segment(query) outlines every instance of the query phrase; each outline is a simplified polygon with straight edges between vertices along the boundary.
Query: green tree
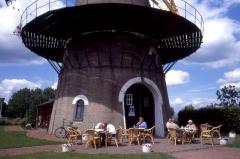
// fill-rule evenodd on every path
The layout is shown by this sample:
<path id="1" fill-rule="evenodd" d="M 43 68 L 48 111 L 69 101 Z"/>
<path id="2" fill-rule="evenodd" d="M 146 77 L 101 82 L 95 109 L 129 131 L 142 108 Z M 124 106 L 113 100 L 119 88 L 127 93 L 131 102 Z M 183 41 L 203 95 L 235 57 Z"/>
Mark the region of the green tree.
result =
<path id="1" fill-rule="evenodd" d="M 7 105 L 6 102 L 3 102 L 2 105 L 2 112 L 1 112 L 3 117 L 6 117 L 7 116 L 6 109 Z"/>
<path id="2" fill-rule="evenodd" d="M 223 106 L 229 106 L 240 105 L 240 92 L 236 90 L 236 87 L 234 86 L 228 85 L 230 86 L 225 86 L 219 90 L 218 89 L 216 93 L 217 97 L 217 101 L 218 100 L 220 101 L 220 105 Z"/>
<path id="3" fill-rule="evenodd" d="M 188 111 L 194 110 L 194 106 L 190 104 L 188 106 L 187 104 L 184 108 L 184 110 L 190 110 Z"/>
<path id="4" fill-rule="evenodd" d="M 55 90 L 50 87 L 46 88 L 43 90 L 43 95 L 44 101 L 48 101 L 54 99 L 55 97 Z"/>
<path id="5" fill-rule="evenodd" d="M 34 124 L 36 119 L 37 109 L 37 105 L 42 104 L 40 103 L 46 102 L 52 99 L 54 99 L 54 90 L 51 88 L 46 88 L 43 90 L 39 88 L 31 90 L 32 89 L 25 88 L 23 89 L 22 89 L 13 94 L 9 101 L 7 108 L 7 113 L 9 117 L 14 118 L 20 117 L 21 118 L 26 118 L 27 122 L 32 123 Z"/>
<path id="6" fill-rule="evenodd" d="M 31 90 L 27 88 L 24 88 L 14 93 L 11 97 L 8 103 L 7 111 L 9 116 L 9 117 L 16 118 L 18 117 L 23 118 L 25 117 L 27 109 L 29 108 L 29 104 L 31 103 Z"/>

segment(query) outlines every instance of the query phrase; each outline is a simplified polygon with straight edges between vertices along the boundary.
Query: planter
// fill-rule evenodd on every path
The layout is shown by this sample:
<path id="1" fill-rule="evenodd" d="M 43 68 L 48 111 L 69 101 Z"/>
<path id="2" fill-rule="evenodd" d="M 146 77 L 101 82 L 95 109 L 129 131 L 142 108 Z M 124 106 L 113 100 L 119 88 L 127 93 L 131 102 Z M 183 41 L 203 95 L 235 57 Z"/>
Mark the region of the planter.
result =
<path id="1" fill-rule="evenodd" d="M 67 152 L 72 151 L 72 145 L 70 144 L 62 144 L 62 152 Z"/>
<path id="2" fill-rule="evenodd" d="M 227 143 L 227 139 L 220 139 L 220 145 L 226 145 Z"/>
<path id="3" fill-rule="evenodd" d="M 85 143 L 87 142 L 88 138 L 88 134 L 82 134 L 82 142 Z"/>
<path id="4" fill-rule="evenodd" d="M 150 144 L 142 144 L 142 152 L 147 153 L 153 152 L 152 151 L 152 145 Z"/>
<path id="5" fill-rule="evenodd" d="M 236 137 L 236 133 L 232 132 L 229 133 L 229 138 L 235 138 Z"/>

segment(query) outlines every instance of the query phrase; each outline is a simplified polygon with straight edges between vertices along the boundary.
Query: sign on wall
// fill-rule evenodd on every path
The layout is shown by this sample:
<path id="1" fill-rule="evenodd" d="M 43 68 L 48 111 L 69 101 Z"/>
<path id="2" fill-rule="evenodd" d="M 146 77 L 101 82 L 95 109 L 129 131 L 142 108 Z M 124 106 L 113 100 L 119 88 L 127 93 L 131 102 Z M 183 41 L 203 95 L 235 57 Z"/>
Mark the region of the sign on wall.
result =
<path id="1" fill-rule="evenodd" d="M 129 106 L 128 116 L 135 116 L 135 107 L 132 105 Z"/>

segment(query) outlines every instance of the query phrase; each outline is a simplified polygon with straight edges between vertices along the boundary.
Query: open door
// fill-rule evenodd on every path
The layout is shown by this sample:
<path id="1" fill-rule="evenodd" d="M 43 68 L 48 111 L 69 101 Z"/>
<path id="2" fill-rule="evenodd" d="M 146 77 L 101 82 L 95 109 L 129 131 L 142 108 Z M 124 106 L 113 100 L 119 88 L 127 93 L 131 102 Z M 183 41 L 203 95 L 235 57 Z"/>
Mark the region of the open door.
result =
<path id="1" fill-rule="evenodd" d="M 126 127 L 128 128 L 133 127 L 133 125 L 137 123 L 140 116 L 143 117 L 146 122 L 147 122 L 148 128 L 152 127 L 154 124 L 154 118 L 155 120 L 154 113 L 154 103 L 153 96 L 149 89 L 145 86 L 141 84 L 134 84 L 127 90 L 124 98 L 125 100 L 125 109 Z"/>

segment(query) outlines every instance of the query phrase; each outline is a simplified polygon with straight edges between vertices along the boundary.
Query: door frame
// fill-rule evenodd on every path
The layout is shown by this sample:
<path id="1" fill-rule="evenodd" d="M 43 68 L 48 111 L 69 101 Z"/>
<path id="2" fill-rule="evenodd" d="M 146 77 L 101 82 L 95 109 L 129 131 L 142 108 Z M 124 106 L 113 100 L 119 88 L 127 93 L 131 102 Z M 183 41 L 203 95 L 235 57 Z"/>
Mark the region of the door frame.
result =
<path id="1" fill-rule="evenodd" d="M 143 85 L 147 87 L 149 89 L 153 96 L 154 100 L 154 108 L 155 112 L 154 113 L 155 117 L 154 121 L 155 125 L 155 135 L 158 137 L 164 137 L 165 129 L 164 130 L 163 116 L 162 105 L 163 107 L 163 102 L 161 93 L 158 87 L 153 81 L 148 78 L 142 77 L 136 77 L 129 80 L 121 87 L 118 98 L 118 101 L 121 103 L 123 112 L 123 120 L 124 128 L 126 128 L 126 119 L 124 98 L 127 90 L 133 85 L 138 83 Z"/>

